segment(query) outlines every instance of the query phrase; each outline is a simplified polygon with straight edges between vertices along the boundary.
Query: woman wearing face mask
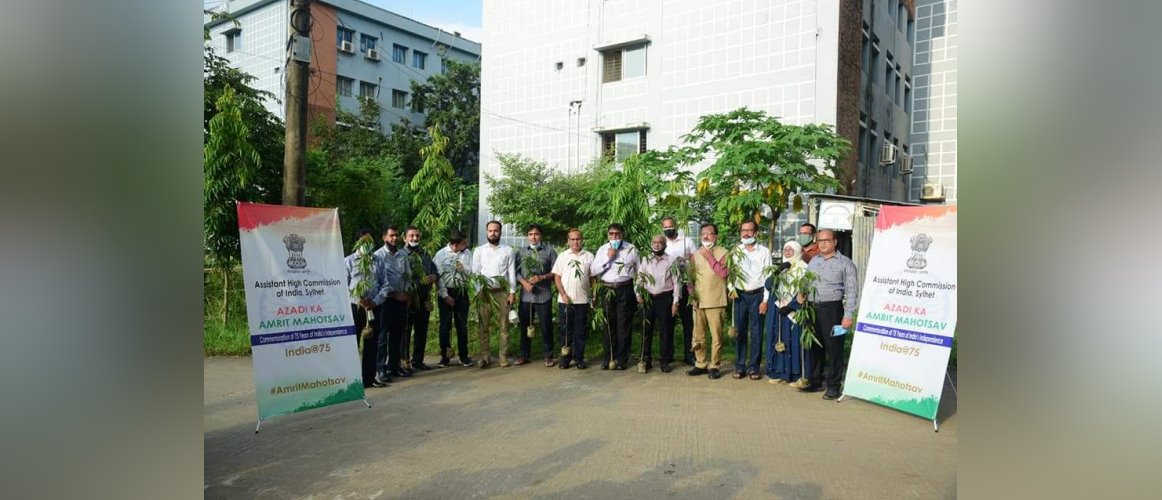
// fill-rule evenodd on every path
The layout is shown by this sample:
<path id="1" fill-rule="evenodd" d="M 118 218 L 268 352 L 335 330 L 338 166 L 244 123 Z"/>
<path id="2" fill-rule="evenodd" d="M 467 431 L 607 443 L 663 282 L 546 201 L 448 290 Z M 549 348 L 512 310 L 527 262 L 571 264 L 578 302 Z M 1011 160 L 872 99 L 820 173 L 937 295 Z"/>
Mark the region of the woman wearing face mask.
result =
<path id="1" fill-rule="evenodd" d="M 806 385 L 802 376 L 806 371 L 806 358 L 800 344 L 801 327 L 790 316 L 794 310 L 798 310 L 801 306 L 797 299 L 798 293 L 790 284 L 804 275 L 808 268 L 802 257 L 803 249 L 799 242 L 792 240 L 783 245 L 782 253 L 785 269 L 774 277 L 767 280 L 766 285 L 774 302 L 773 311 L 767 311 L 765 329 L 768 336 L 767 340 L 766 361 L 768 381 L 772 384 L 788 383 L 792 387 L 797 388 Z M 777 347 L 779 343 L 783 344 L 780 352 Z"/>

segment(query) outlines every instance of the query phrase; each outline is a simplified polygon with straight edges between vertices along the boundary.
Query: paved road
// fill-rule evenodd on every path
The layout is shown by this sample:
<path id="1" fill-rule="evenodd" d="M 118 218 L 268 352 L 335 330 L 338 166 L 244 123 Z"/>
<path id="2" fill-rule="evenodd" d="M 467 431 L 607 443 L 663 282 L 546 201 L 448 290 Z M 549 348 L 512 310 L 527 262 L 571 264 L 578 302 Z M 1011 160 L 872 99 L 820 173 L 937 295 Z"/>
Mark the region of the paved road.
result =
<path id="1" fill-rule="evenodd" d="M 256 436 L 252 361 L 248 358 L 207 358 L 204 363 L 204 491 L 206 498 L 597 498 L 748 498 L 805 499 L 828 498 L 947 498 L 956 496 L 957 440 L 956 397 L 946 385 L 939 434 L 928 421 L 858 400 L 833 402 L 762 381 L 686 377 L 680 362 L 671 374 L 604 371 L 546 368 L 538 364 L 483 370 L 459 367 L 432 370 L 386 388 L 367 390 L 373 409 L 356 402 L 268 420 Z"/>

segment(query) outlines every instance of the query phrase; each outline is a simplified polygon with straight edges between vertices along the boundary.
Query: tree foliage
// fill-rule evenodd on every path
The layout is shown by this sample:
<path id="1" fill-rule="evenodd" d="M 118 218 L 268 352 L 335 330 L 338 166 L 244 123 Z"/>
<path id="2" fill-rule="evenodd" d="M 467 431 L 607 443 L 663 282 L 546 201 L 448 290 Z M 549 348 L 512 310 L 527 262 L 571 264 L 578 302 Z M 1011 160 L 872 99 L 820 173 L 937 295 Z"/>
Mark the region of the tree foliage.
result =
<path id="1" fill-rule="evenodd" d="M 423 230 L 429 235 L 423 242 L 424 247 L 431 255 L 446 243 L 449 230 L 459 217 L 458 196 L 458 180 L 455 176 L 450 161 L 443 155 L 450 141 L 440 131 L 439 125 L 428 128 L 432 143 L 421 149 L 421 154 L 424 158 L 423 166 L 411 181 L 410 186 L 413 197 L 413 204 L 419 210 L 412 224 Z"/>
<path id="2" fill-rule="evenodd" d="M 498 154 L 498 160 L 501 166 L 501 176 L 495 177 L 486 174 L 485 180 L 491 191 L 487 199 L 491 212 L 506 223 L 514 225 L 522 230 L 530 224 L 540 224 L 543 228 L 542 235 L 545 241 L 559 245 L 565 242 L 568 229 L 580 226 L 588 220 L 578 209 L 579 205 L 595 191 L 593 175 L 566 175 L 540 162 L 518 155 Z"/>
<path id="3" fill-rule="evenodd" d="M 411 87 L 413 98 L 421 102 L 426 116 L 425 128 L 440 124 L 442 132 L 449 140 L 445 155 L 450 161 L 457 176 L 466 182 L 473 183 L 477 182 L 479 167 L 480 105 L 480 65 L 476 63 L 465 63 L 445 58 L 446 73 L 431 76 L 425 83 L 413 82 Z"/>

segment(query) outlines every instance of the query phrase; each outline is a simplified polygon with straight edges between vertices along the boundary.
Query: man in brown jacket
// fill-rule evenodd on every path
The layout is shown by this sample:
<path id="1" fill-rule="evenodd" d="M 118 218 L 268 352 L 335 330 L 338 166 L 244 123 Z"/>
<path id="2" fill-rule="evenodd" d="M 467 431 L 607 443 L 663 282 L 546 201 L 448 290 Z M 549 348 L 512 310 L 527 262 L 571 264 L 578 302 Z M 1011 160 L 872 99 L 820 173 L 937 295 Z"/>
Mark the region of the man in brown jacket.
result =
<path id="1" fill-rule="evenodd" d="M 694 321 L 693 350 L 695 357 L 695 366 L 685 373 L 690 376 L 709 374 L 709 379 L 717 379 L 722 376 L 719 370 L 722 356 L 722 348 L 721 337 L 724 312 L 727 304 L 726 279 L 728 275 L 727 260 L 728 250 L 717 245 L 718 233 L 716 224 L 708 223 L 703 225 L 700 232 L 702 248 L 691 256 L 691 271 L 693 280 L 691 301 L 694 311 Z M 712 338 L 710 364 L 706 362 L 705 335 L 708 327 Z"/>

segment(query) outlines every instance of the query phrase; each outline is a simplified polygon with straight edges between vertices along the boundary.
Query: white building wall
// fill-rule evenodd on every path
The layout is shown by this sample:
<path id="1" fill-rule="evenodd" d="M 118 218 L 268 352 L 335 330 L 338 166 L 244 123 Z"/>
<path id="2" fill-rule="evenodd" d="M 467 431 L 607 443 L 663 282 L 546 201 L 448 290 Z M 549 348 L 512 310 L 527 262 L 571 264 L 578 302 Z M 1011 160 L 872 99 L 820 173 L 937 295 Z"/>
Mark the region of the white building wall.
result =
<path id="1" fill-rule="evenodd" d="M 729 111 L 744 106 L 767 112 L 793 125 L 818 122 L 836 124 L 838 0 L 595 0 L 562 2 L 537 0 L 484 0 L 482 78 L 480 229 L 492 217 L 487 206 L 488 187 L 483 176 L 500 174 L 496 153 L 519 153 L 567 172 L 582 168 L 600 154 L 601 139 L 596 131 L 633 127 L 648 123 L 647 148 L 665 149 L 691 130 L 701 115 Z M 648 36 L 646 76 L 601 84 L 602 56 L 595 48 L 644 38 Z M 570 101 L 582 100 L 579 114 L 572 112 Z M 585 66 L 576 66 L 579 57 L 586 58 Z"/>
<path id="2" fill-rule="evenodd" d="M 945 203 L 957 203 L 957 58 L 958 46 L 957 23 L 957 0 L 918 0 L 917 5 L 914 112 L 912 118 L 912 135 L 915 146 L 914 165 L 915 170 L 910 188 L 910 200 L 918 202 L 923 186 L 927 183 L 944 185 Z"/>
<path id="3" fill-rule="evenodd" d="M 237 25 L 229 22 L 213 27 L 210 31 L 211 38 L 209 42 L 216 54 L 227 58 L 233 66 L 257 78 L 251 86 L 256 89 L 270 92 L 278 97 L 278 101 L 268 100 L 264 103 L 267 109 L 280 118 L 284 116 L 284 104 L 280 101 L 284 93 L 284 77 L 282 70 L 286 53 L 286 42 L 289 38 L 288 17 L 288 2 L 273 2 L 243 16 L 239 16 Z M 242 40 L 241 47 L 231 52 L 227 52 L 225 33 L 236 28 L 241 28 Z"/>

